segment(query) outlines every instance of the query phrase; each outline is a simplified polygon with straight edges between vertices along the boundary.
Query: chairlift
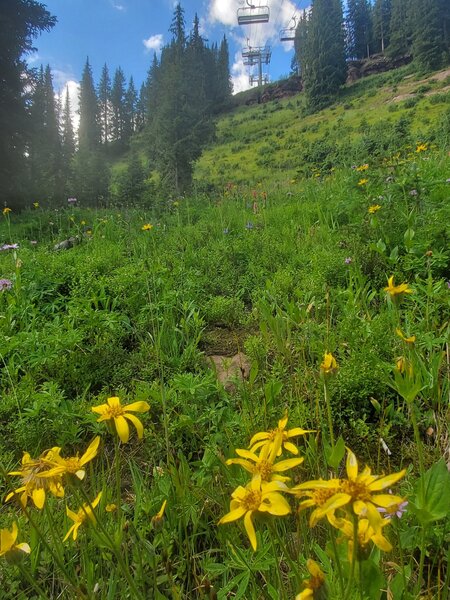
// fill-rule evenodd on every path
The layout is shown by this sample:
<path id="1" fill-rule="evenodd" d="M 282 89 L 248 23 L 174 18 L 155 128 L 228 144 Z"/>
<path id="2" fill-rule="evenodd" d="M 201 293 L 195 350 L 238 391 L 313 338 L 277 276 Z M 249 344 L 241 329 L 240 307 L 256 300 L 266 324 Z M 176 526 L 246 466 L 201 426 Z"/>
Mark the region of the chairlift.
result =
<path id="1" fill-rule="evenodd" d="M 296 21 L 296 17 L 295 16 L 290 20 L 293 21 L 293 25 L 284 29 L 283 28 L 280 32 L 280 40 L 281 42 L 290 41 L 294 41 L 295 39 L 296 28 L 297 26 Z"/>
<path id="2" fill-rule="evenodd" d="M 247 6 L 242 7 L 237 9 L 237 17 L 239 25 L 249 25 L 261 23 L 266 23 L 269 21 L 270 13 L 269 6 L 264 6 L 251 4 L 248 0 L 246 0 Z"/>

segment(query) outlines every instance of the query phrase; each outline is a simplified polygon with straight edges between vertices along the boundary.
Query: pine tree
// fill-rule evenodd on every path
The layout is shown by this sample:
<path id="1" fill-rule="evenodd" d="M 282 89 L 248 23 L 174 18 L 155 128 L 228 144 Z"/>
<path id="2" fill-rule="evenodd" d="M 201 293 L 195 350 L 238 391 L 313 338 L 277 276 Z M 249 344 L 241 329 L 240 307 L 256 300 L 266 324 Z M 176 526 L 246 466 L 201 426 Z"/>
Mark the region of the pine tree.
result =
<path id="1" fill-rule="evenodd" d="M 101 142 L 105 145 L 109 142 L 110 138 L 111 103 L 111 81 L 108 68 L 105 62 L 102 71 L 100 81 L 98 87 L 99 115 L 101 130 Z"/>
<path id="2" fill-rule="evenodd" d="M 309 22 L 306 42 L 307 48 L 307 68 L 304 74 L 305 89 L 309 105 L 314 110 L 318 110 L 332 101 L 341 85 L 345 82 L 346 76 L 345 45 L 343 25 L 342 5 L 340 0 L 313 0 Z"/>
<path id="3" fill-rule="evenodd" d="M 125 105 L 125 76 L 122 69 L 120 67 L 116 69 L 111 90 L 111 105 L 112 109 L 111 122 L 111 138 L 116 151 L 122 151 L 125 145 L 125 120 L 126 116 Z"/>
<path id="4" fill-rule="evenodd" d="M 31 102 L 30 113 L 32 121 L 32 134 L 28 150 L 30 163 L 31 187 L 33 194 L 38 200 L 52 201 L 61 191 L 61 153 L 57 112 L 51 72 L 49 65 L 44 69 L 42 65 L 36 80 Z"/>
<path id="5" fill-rule="evenodd" d="M 217 99 L 219 103 L 226 103 L 230 98 L 233 91 L 233 87 L 229 65 L 229 53 L 228 42 L 224 34 L 218 51 L 216 73 L 217 71 L 217 86 L 218 90 L 217 95 Z"/>
<path id="6" fill-rule="evenodd" d="M 124 134 L 125 142 L 128 143 L 132 135 L 137 129 L 138 95 L 134 83 L 133 77 L 130 78 L 124 101 L 125 117 Z"/>
<path id="7" fill-rule="evenodd" d="M 444 65 L 448 58 L 448 46 L 446 43 L 446 37 L 447 33 L 445 29 L 446 18 L 445 17 L 446 8 L 442 0 L 415 0 L 413 4 L 413 36 L 412 51 L 415 62 L 422 70 L 427 71 L 439 68 Z"/>
<path id="8" fill-rule="evenodd" d="M 372 33 L 371 7 L 368 0 L 348 0 L 347 7 L 347 16 L 346 20 L 347 26 L 347 51 L 350 58 L 362 59 L 366 57 L 370 56 L 370 45 Z"/>
<path id="9" fill-rule="evenodd" d="M 390 42 L 386 53 L 391 57 L 401 57 L 411 54 L 412 40 L 412 0 L 392 0 L 392 5 L 390 23 L 389 27 L 390 31 Z"/>
<path id="10" fill-rule="evenodd" d="M 80 151 L 92 151 L 98 149 L 100 141 L 100 130 L 98 116 L 98 101 L 96 93 L 92 73 L 92 69 L 87 58 L 84 68 L 80 85 L 79 100 L 79 107 L 80 121 L 78 134 L 79 148 Z"/>
<path id="11" fill-rule="evenodd" d="M 307 79 L 308 68 L 309 64 L 308 47 L 308 33 L 310 14 L 305 10 L 300 17 L 295 33 L 294 45 L 297 65 L 299 73 L 302 77 Z"/>
<path id="12" fill-rule="evenodd" d="M 67 87 L 62 114 L 61 139 L 61 155 L 62 171 L 64 182 L 64 190 L 67 195 L 71 194 L 71 184 L 73 177 L 73 167 L 72 163 L 75 152 L 75 141 L 71 110 L 69 94 L 69 90 Z"/>
<path id="13" fill-rule="evenodd" d="M 139 94 L 136 105 L 136 131 L 141 131 L 145 126 L 147 122 L 147 108 L 148 104 L 147 93 L 147 88 L 145 83 L 142 83 L 140 89 Z"/>
<path id="14" fill-rule="evenodd" d="M 1 82 L 0 107 L 0 204 L 19 205 L 29 193 L 28 188 L 26 149 L 31 136 L 31 123 L 27 111 L 27 89 L 31 83 L 30 73 L 27 68 L 24 56 L 33 50 L 32 41 L 43 31 L 48 31 L 56 24 L 56 19 L 46 9 L 44 5 L 33 0 L 10 0 L 0 2 L 0 72 Z"/>
<path id="15" fill-rule="evenodd" d="M 392 4 L 391 0 L 376 0 L 373 10 L 373 30 L 374 52 L 380 52 L 384 54 L 385 50 L 389 44 L 390 36 L 390 23 Z"/>

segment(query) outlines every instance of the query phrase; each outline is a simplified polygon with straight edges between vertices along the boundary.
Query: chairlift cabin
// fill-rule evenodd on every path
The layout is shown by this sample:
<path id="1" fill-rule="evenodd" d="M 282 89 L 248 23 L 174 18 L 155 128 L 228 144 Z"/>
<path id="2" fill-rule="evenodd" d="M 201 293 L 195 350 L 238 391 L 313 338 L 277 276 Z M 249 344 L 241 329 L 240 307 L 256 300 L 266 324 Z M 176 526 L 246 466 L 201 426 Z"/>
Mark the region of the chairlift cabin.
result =
<path id="1" fill-rule="evenodd" d="M 269 21 L 270 13 L 269 6 L 265 6 L 250 4 L 248 0 L 246 0 L 248 5 L 237 9 L 237 17 L 239 25 L 249 25 L 261 23 L 266 23 Z"/>
<path id="2" fill-rule="evenodd" d="M 282 42 L 293 41 L 295 40 L 296 26 L 296 19 L 294 16 L 292 20 L 293 21 L 293 25 L 289 27 L 285 28 L 280 31 L 280 41 Z"/>

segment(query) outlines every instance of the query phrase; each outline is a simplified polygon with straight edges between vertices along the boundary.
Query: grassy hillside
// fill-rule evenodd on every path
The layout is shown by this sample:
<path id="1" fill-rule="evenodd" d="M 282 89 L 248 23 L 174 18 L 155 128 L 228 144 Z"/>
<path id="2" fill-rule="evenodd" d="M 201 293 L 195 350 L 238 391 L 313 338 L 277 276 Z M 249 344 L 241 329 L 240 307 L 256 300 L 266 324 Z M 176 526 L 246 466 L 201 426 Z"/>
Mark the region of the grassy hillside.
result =
<path id="1" fill-rule="evenodd" d="M 386 73 L 372 76 L 347 86 L 336 103 L 318 114 L 308 115 L 305 109 L 303 95 L 256 106 L 242 107 L 220 119 L 217 125 L 217 139 L 198 161 L 195 176 L 199 184 L 224 184 L 228 181 L 253 185 L 257 182 L 284 184 L 300 176 L 309 176 L 338 164 L 350 165 L 382 159 L 391 152 L 414 148 L 419 141 L 432 141 L 437 137 L 442 137 L 441 116 L 450 111 L 450 70 L 437 73 L 424 79 L 416 76 L 410 66 Z M 449 143 L 448 127 L 445 140 L 440 139 L 440 144 Z"/>
<path id="2" fill-rule="evenodd" d="M 0 224 L 0 385 L 0 496 L 2 600 L 76 599 L 288 600 L 310 598 L 336 600 L 447 600 L 450 580 L 448 526 L 449 471 L 450 325 L 450 123 L 447 84 L 402 79 L 396 91 L 379 83 L 404 71 L 350 86 L 339 105 L 309 117 L 296 106 L 300 99 L 237 110 L 219 120 L 218 141 L 198 162 L 196 194 L 144 208 L 94 209 L 63 203 L 56 209 L 36 205 L 19 215 L 4 209 Z M 222 384 L 211 364 L 212 356 L 223 371 L 235 365 L 233 376 Z M 380 100 L 410 90 L 418 93 L 395 104 Z"/>

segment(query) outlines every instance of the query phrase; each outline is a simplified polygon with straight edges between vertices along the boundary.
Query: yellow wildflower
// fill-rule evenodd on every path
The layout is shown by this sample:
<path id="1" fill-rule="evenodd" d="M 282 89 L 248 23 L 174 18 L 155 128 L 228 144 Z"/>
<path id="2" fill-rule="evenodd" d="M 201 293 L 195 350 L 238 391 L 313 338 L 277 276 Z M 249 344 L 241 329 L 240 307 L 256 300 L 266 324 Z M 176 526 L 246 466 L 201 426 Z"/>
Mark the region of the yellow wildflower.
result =
<path id="1" fill-rule="evenodd" d="M 369 166 L 368 164 L 363 164 L 363 165 L 356 167 L 356 171 L 361 172 L 368 170 Z"/>
<path id="2" fill-rule="evenodd" d="M 308 580 L 303 581 L 304 590 L 296 596 L 295 600 L 313 600 L 315 591 L 320 589 L 325 583 L 325 577 L 323 572 L 318 564 L 312 559 L 307 559 L 307 569 L 311 576 Z"/>
<path id="3" fill-rule="evenodd" d="M 80 223 L 80 225 L 84 226 L 85 224 L 86 226 L 86 221 L 85 220 L 81 220 Z"/>
<path id="4" fill-rule="evenodd" d="M 275 443 L 277 436 L 281 436 L 281 444 L 278 451 L 278 457 L 281 453 L 281 449 L 282 447 L 292 454 L 297 455 L 299 452 L 298 448 L 288 439 L 306 434 L 307 433 L 314 432 L 314 430 L 305 430 L 299 427 L 288 430 L 285 429 L 288 419 L 287 413 L 282 419 L 278 421 L 278 427 L 267 432 L 258 432 L 251 438 L 249 446 L 251 452 L 254 452 L 266 443 Z"/>
<path id="5" fill-rule="evenodd" d="M 17 558 L 18 553 L 21 552 L 28 554 L 31 552 L 30 546 L 26 543 L 22 543 L 16 544 L 16 540 L 18 535 L 18 528 L 16 522 L 13 522 L 11 531 L 7 529 L 0 529 L 0 556 L 5 556 L 6 560 L 13 561 Z"/>
<path id="6" fill-rule="evenodd" d="M 407 337 L 404 335 L 400 328 L 396 328 L 396 333 L 405 343 L 409 344 L 413 344 L 416 340 L 416 336 L 414 335 Z"/>
<path id="7" fill-rule="evenodd" d="M 104 404 L 92 407 L 92 411 L 100 415 L 96 422 L 112 420 L 120 440 L 124 443 L 128 442 L 130 433 L 127 419 L 132 422 L 136 429 L 140 440 L 143 436 L 143 426 L 139 419 L 134 415 L 129 413 L 138 412 L 140 413 L 148 411 L 150 407 L 146 401 L 139 401 L 128 405 L 122 406 L 118 397 L 109 397 L 106 404 Z"/>
<path id="8" fill-rule="evenodd" d="M 376 507 L 388 508 L 403 501 L 401 497 L 390 494 L 375 494 L 389 487 L 404 477 L 406 470 L 386 476 L 372 475 L 368 466 L 358 475 L 358 463 L 356 457 L 352 451 L 348 449 L 346 464 L 347 479 L 316 480 L 300 484 L 291 489 L 292 494 L 308 490 L 333 490 L 334 493 L 311 514 L 310 523 L 311 528 L 322 518 L 330 515 L 332 519 L 337 509 L 351 504 L 354 514 L 362 518 L 367 518 L 375 532 L 379 533 L 383 519 Z"/>
<path id="9" fill-rule="evenodd" d="M 94 524 L 96 523 L 96 518 L 94 513 L 92 509 L 96 507 L 100 501 L 103 492 L 99 492 L 95 499 L 93 500 L 91 504 L 83 504 L 81 508 L 76 513 L 72 511 L 66 506 L 66 512 L 68 517 L 72 520 L 74 524 L 70 528 L 63 540 L 64 542 L 72 535 L 74 541 L 77 539 L 79 527 L 88 519 Z"/>
<path id="10" fill-rule="evenodd" d="M 2 213 L 3 211 L 3 215 L 8 215 L 11 211 L 12 213 L 12 209 L 8 207 L 4 207 Z"/>
<path id="11" fill-rule="evenodd" d="M 107 504 L 105 508 L 105 511 L 111 513 L 116 511 L 117 509 L 117 505 L 114 503 L 109 503 L 111 504 Z"/>
<path id="12" fill-rule="evenodd" d="M 164 501 L 160 509 L 157 514 L 152 517 L 151 520 L 152 525 L 156 528 L 161 524 L 164 516 L 165 509 L 167 504 L 167 500 L 164 500 Z"/>
<path id="13" fill-rule="evenodd" d="M 39 208 L 39 202 L 34 202 L 33 205 L 34 208 L 37 209 Z"/>
<path id="14" fill-rule="evenodd" d="M 59 454 L 59 447 L 52 457 L 48 462 L 50 470 L 42 475 L 45 477 L 52 477 L 56 475 L 72 474 L 81 480 L 85 478 L 85 472 L 84 465 L 85 465 L 96 457 L 100 441 L 100 436 L 96 436 L 87 449 L 81 457 L 78 456 L 66 458 L 61 457 Z"/>
<path id="15" fill-rule="evenodd" d="M 373 528 L 367 518 L 358 519 L 357 541 L 360 550 L 364 551 L 371 541 L 380 549 L 386 552 L 392 551 L 392 546 L 382 533 L 382 528 L 390 524 L 390 519 L 382 519 L 380 523 L 380 527 L 378 531 Z M 347 519 L 341 518 L 332 518 L 331 522 L 335 527 L 341 531 L 348 540 L 348 559 L 352 562 L 354 545 L 354 538 L 353 523 Z"/>
<path id="16" fill-rule="evenodd" d="M 253 478 L 251 482 L 245 487 L 239 486 L 232 494 L 232 499 L 230 505 L 230 512 L 223 516 L 220 520 L 218 525 L 232 522 L 244 516 L 244 525 L 254 552 L 257 548 L 257 543 L 256 534 L 252 520 L 253 513 L 268 513 L 277 516 L 283 516 L 289 514 L 291 511 L 289 504 L 280 492 L 285 489 L 284 484 L 278 481 L 266 482 L 262 481 L 260 476 Z"/>
<path id="17" fill-rule="evenodd" d="M 381 209 L 381 205 L 377 204 L 369 206 L 368 211 L 369 214 L 373 214 L 377 212 L 377 211 Z"/>
<path id="18" fill-rule="evenodd" d="M 359 180 L 358 183 L 359 186 L 363 186 L 367 184 L 369 180 L 367 178 L 363 178 Z"/>
<path id="19" fill-rule="evenodd" d="M 421 143 L 417 145 L 416 149 L 416 153 L 420 153 L 428 150 L 428 145 L 423 143 Z"/>
<path id="20" fill-rule="evenodd" d="M 325 352 L 324 357 L 320 366 L 321 373 L 326 374 L 331 374 L 336 372 L 338 368 L 337 362 L 332 353 Z"/>
<path id="21" fill-rule="evenodd" d="M 390 276 L 388 280 L 388 286 L 383 289 L 391 296 L 391 298 L 402 295 L 402 294 L 406 293 L 410 294 L 414 291 L 409 287 L 407 283 L 403 283 L 399 285 L 394 285 L 394 276 Z"/>
<path id="22" fill-rule="evenodd" d="M 237 464 L 241 466 L 255 477 L 260 477 L 264 481 L 287 481 L 291 478 L 280 475 L 279 474 L 297 466 L 304 461 L 303 457 L 287 459 L 275 464 L 275 460 L 279 452 L 282 441 L 282 433 L 278 432 L 274 440 L 270 440 L 264 444 L 259 455 L 250 450 L 240 449 L 236 449 L 236 453 L 242 458 L 227 459 L 226 465 Z"/>
<path id="23" fill-rule="evenodd" d="M 20 502 L 24 509 L 27 505 L 28 498 L 32 499 L 34 504 L 38 509 L 42 509 L 45 503 L 47 490 L 57 497 L 64 497 L 64 491 L 60 474 L 48 477 L 46 472 L 49 470 L 49 461 L 52 461 L 61 449 L 56 447 L 42 454 L 39 459 L 32 459 L 29 453 L 25 452 L 22 459 L 22 470 L 9 472 L 9 475 L 18 476 L 22 478 L 22 486 L 18 488 L 6 496 L 5 501 L 9 500 L 14 496 L 20 494 Z"/>
<path id="24" fill-rule="evenodd" d="M 410 361 L 403 356 L 401 356 L 396 359 L 396 368 L 399 373 L 403 375 L 405 375 L 409 377 L 412 377 L 413 373 L 413 367 Z"/>
<path id="25" fill-rule="evenodd" d="M 153 227 L 153 225 L 149 223 L 145 223 L 141 228 L 142 231 L 150 231 Z"/>

